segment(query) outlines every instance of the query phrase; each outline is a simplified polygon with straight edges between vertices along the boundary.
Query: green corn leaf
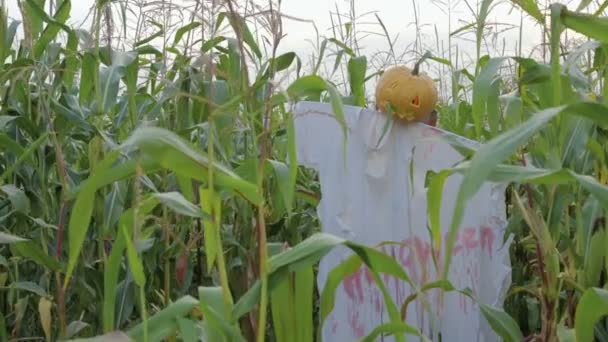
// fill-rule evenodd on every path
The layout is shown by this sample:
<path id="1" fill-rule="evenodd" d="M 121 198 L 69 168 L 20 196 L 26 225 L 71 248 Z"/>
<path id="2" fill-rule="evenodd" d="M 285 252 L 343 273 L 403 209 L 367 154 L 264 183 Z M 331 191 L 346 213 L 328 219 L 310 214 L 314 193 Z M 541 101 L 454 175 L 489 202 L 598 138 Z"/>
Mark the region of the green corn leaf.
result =
<path id="1" fill-rule="evenodd" d="M 295 273 L 295 304 L 293 308 L 297 308 L 297 317 L 299 317 L 295 331 L 296 342 L 305 342 L 314 340 L 314 335 L 313 312 L 315 304 L 314 293 L 315 283 L 315 275 L 312 267 L 304 268 Z"/>
<path id="2" fill-rule="evenodd" d="M 98 106 L 101 113 L 109 113 L 114 106 L 116 104 L 120 85 L 120 80 L 124 77 L 125 73 L 124 67 L 111 66 L 109 67 L 102 67 L 101 71 L 99 72 L 100 82 L 99 86 L 102 91 L 101 96 L 102 94 L 101 102 Z"/>
<path id="3" fill-rule="evenodd" d="M 12 153 L 18 156 L 22 155 L 25 151 L 24 148 L 8 136 L 8 135 L 0 133 L 0 147 L 1 145 L 4 151 Z"/>
<path id="4" fill-rule="evenodd" d="M 575 319 L 575 328 L 576 340 L 579 342 L 590 342 L 594 341 L 594 328 L 596 324 L 600 319 L 608 314 L 608 290 L 597 288 L 590 288 L 585 291 L 576 308 Z"/>
<path id="5" fill-rule="evenodd" d="M 320 100 L 320 94 L 327 89 L 327 85 L 325 81 L 321 77 L 314 75 L 310 75 L 299 78 L 295 81 L 288 87 L 287 92 L 290 97 L 295 98 L 300 98 L 304 97 L 313 100 Z"/>
<path id="6" fill-rule="evenodd" d="M 20 22 L 15 20 L 8 24 L 8 14 L 6 8 L 1 8 L 0 11 L 0 65 L 4 63 L 6 59 L 10 54 L 17 28 Z"/>
<path id="7" fill-rule="evenodd" d="M 593 39 L 597 39 L 605 44 L 608 43 L 608 17 L 598 17 L 594 15 L 587 14 L 570 11 L 562 4 L 556 3 L 557 4 L 552 4 L 559 15 L 562 24 L 566 27 Z"/>
<path id="8" fill-rule="evenodd" d="M 150 340 L 159 341 L 163 340 L 176 333 L 179 327 L 176 321 L 177 317 L 186 317 L 199 303 L 199 301 L 192 297 L 187 295 L 170 304 L 165 308 L 147 319 L 147 324 L 149 331 Z M 136 341 L 142 341 L 144 334 L 144 322 L 142 322 L 127 331 L 127 335 Z"/>
<path id="9" fill-rule="evenodd" d="M 24 214 L 28 214 L 30 210 L 30 201 L 25 192 L 25 191 L 19 188 L 12 184 L 7 184 L 0 186 L 0 196 L 6 197 L 11 204 L 14 210 Z"/>
<path id="10" fill-rule="evenodd" d="M 219 253 L 223 253 L 218 238 L 219 234 L 218 230 L 221 228 L 216 224 L 220 222 L 221 212 L 221 199 L 217 194 L 211 199 L 210 193 L 212 192 L 208 189 L 201 187 L 199 191 L 201 209 L 205 216 L 203 220 L 204 232 L 204 239 L 207 265 L 208 269 L 212 269 Z M 215 220 L 213 219 L 213 215 L 219 217 Z M 212 204 L 213 206 L 213 214 L 212 211 Z"/>
<path id="11" fill-rule="evenodd" d="M 177 192 L 168 192 L 166 193 L 158 193 L 154 195 L 159 201 L 177 213 L 186 216 L 196 218 L 205 218 L 208 216 L 195 205 L 186 199 L 181 193 Z"/>
<path id="12" fill-rule="evenodd" d="M 184 176 L 203 181 L 208 180 L 206 175 L 209 165 L 209 161 L 206 155 L 201 152 L 196 150 L 191 144 L 172 132 L 162 128 L 152 127 L 138 128 L 121 147 L 125 149 L 136 146 L 148 158 L 152 159 L 161 166 Z M 261 198 L 256 185 L 242 179 L 236 174 L 225 166 L 215 162 L 213 168 L 214 168 L 216 184 L 235 191 L 253 203 L 256 204 L 260 202 Z"/>
<path id="13" fill-rule="evenodd" d="M 197 28 L 203 24 L 200 22 L 192 22 L 177 30 L 175 36 L 174 35 L 173 48 L 177 45 L 184 35 L 185 34 Z"/>
<path id="14" fill-rule="evenodd" d="M 506 342 L 518 342 L 522 341 L 524 337 L 516 321 L 512 317 L 502 310 L 484 304 L 480 304 L 480 308 L 482 313 L 494 331 Z"/>
<path id="15" fill-rule="evenodd" d="M 387 273 L 393 275 L 393 271 L 397 271 L 394 275 L 401 279 L 411 283 L 405 274 L 402 269 L 395 268 L 392 270 L 386 269 L 379 263 L 381 259 L 386 259 L 382 262 L 389 262 L 387 266 L 395 260 L 382 253 L 372 249 L 368 249 L 360 254 L 358 253 L 353 255 L 337 266 L 328 274 L 327 280 L 321 294 L 320 305 L 320 318 L 323 323 L 335 305 L 335 291 L 344 279 L 358 270 L 361 266 L 363 262 L 362 256 L 368 258 L 366 264 L 369 263 L 368 269 L 374 279 L 376 285 L 379 289 L 383 296 L 386 307 L 388 311 L 390 321 L 395 324 L 401 321 L 399 312 L 379 274 L 380 273 Z M 374 254 L 378 259 L 372 257 L 366 253 Z M 397 340 L 401 340 L 402 336 L 397 334 Z M 400 276 L 405 275 L 405 277 Z"/>
<path id="16" fill-rule="evenodd" d="M 287 151 L 289 167 L 289 182 L 287 188 L 287 194 L 285 195 L 286 201 L 286 208 L 289 214 L 292 213 L 294 197 L 295 197 L 296 186 L 298 171 L 297 151 L 296 142 L 294 120 L 293 113 L 290 112 L 286 118 L 287 144 Z"/>
<path id="17" fill-rule="evenodd" d="M 314 71 L 313 69 L 312 75 L 317 75 L 323 59 L 324 57 L 325 51 L 327 47 L 327 42 L 328 42 L 325 38 L 321 43 L 319 50 L 319 55 L 315 64 Z"/>
<path id="18" fill-rule="evenodd" d="M 486 115 L 487 114 L 492 128 L 495 132 L 497 129 L 497 123 L 491 121 L 497 121 L 496 113 L 490 113 L 496 109 L 494 108 L 489 108 L 488 103 L 491 96 L 496 96 L 496 88 L 494 85 L 496 81 L 497 74 L 502 64 L 507 58 L 505 57 L 498 57 L 492 59 L 482 68 L 473 85 L 473 100 L 472 104 L 473 112 L 473 117 L 477 136 L 482 137 L 482 129 Z M 492 117 L 490 114 L 496 114 Z"/>
<path id="19" fill-rule="evenodd" d="M 105 334 L 93 337 L 87 338 L 70 339 L 69 342 L 134 342 L 134 340 L 124 333 L 119 331 L 114 331 Z"/>
<path id="20" fill-rule="evenodd" d="M 484 31 L 486 27 L 486 22 L 491 10 L 491 6 L 494 0 L 482 0 L 476 17 L 477 21 L 475 26 L 476 38 L 476 50 L 478 60 L 481 56 L 480 54 L 481 50 L 481 45 L 485 34 Z M 477 62 L 475 75 L 478 75 L 479 68 L 481 64 L 479 60 Z"/>
<path id="21" fill-rule="evenodd" d="M 34 13 L 39 16 L 41 20 L 47 22 L 47 26 L 42 33 L 39 39 L 37 39 L 34 48 L 34 57 L 39 58 L 45 50 L 50 42 L 57 36 L 58 32 L 62 29 L 70 35 L 71 29 L 64 24 L 70 16 L 71 6 L 71 0 L 64 0 L 57 10 L 54 17 L 51 19 L 38 5 L 34 0 L 27 0 Z"/>
<path id="22" fill-rule="evenodd" d="M 69 253 L 68 264 L 66 274 L 64 281 L 64 288 L 67 287 L 81 250 L 84 243 L 91 219 L 94 204 L 95 194 L 98 188 L 98 184 L 106 175 L 105 173 L 111 166 L 118 157 L 118 151 L 111 153 L 102 161 L 101 161 L 93 171 L 89 181 L 78 194 L 72 209 L 68 225 L 68 231 Z"/>
<path id="23" fill-rule="evenodd" d="M 395 259 L 375 249 L 347 241 L 332 235 L 321 233 L 316 233 L 287 251 L 282 252 L 271 257 L 268 262 L 269 278 L 269 285 L 268 290 L 272 291 L 276 285 L 290 272 L 297 272 L 316 263 L 336 246 L 343 245 L 356 253 L 345 266 L 339 266 L 338 271 L 334 271 L 336 282 L 328 281 L 325 286 L 321 295 L 321 314 L 325 318 L 334 306 L 335 290 L 341 278 L 351 271 L 354 272 L 363 262 L 374 274 L 385 273 L 405 281 L 412 286 L 414 286 L 407 274 Z M 237 319 L 251 310 L 258 302 L 261 289 L 259 281 L 252 285 L 245 295 L 240 298 L 233 310 L 233 318 Z M 395 305 L 385 296 L 388 306 L 392 308 L 393 319 L 397 319 L 399 315 Z M 381 282 L 378 277 L 377 282 Z"/>
<path id="24" fill-rule="evenodd" d="M 76 34 L 72 29 L 68 33 L 68 41 L 66 46 L 65 59 L 65 67 L 62 78 L 64 83 L 68 89 L 72 88 L 74 81 L 75 76 L 78 65 L 78 38 Z"/>
<path id="25" fill-rule="evenodd" d="M 472 22 L 472 23 L 467 24 L 457 29 L 450 33 L 450 36 L 455 36 L 472 28 L 476 26 L 477 24 L 476 22 Z"/>
<path id="26" fill-rule="evenodd" d="M 90 100 L 95 86 L 94 77 L 85 77 L 81 78 L 79 86 L 79 99 L 81 105 Z M 95 57 L 92 53 L 86 52 L 83 55 L 82 59 L 81 74 L 86 75 L 94 75 L 97 71 L 97 61 Z"/>
<path id="27" fill-rule="evenodd" d="M 264 73 L 256 82 L 257 83 L 268 80 L 270 76 L 271 71 L 275 73 L 280 72 L 289 68 L 297 56 L 294 52 L 288 52 L 273 58 L 269 59 L 267 66 Z"/>
<path id="28" fill-rule="evenodd" d="M 537 2 L 534 0 L 510 0 L 515 4 L 523 10 L 540 24 L 543 26 L 545 22 L 544 17 L 538 6 Z"/>
<path id="29" fill-rule="evenodd" d="M 184 342 L 196 342 L 200 341 L 197 335 L 197 328 L 195 324 L 192 320 L 186 319 L 182 317 L 178 317 L 176 318 L 179 328 L 180 332 Z"/>
<path id="30" fill-rule="evenodd" d="M 421 332 L 416 328 L 407 323 L 403 322 L 391 322 L 389 323 L 382 324 L 376 327 L 366 336 L 360 341 L 365 342 L 372 342 L 377 340 L 381 336 L 383 337 L 398 334 L 396 333 L 413 335 L 422 338 L 422 341 L 426 342 L 430 341 L 427 337 L 423 336 Z"/>
<path id="31" fill-rule="evenodd" d="M 591 4 L 592 0 L 581 0 L 576 10 L 576 12 L 579 12 L 583 10 Z"/>
<path id="32" fill-rule="evenodd" d="M 104 270 L 104 294 L 102 311 L 103 323 L 103 329 L 106 334 L 114 331 L 115 317 L 116 297 L 119 278 L 119 273 L 121 268 L 121 264 L 123 253 L 126 247 L 126 241 L 124 235 L 119 232 L 114 242 Z M 132 216 L 132 211 L 128 211 L 126 212 Z"/>
<path id="33" fill-rule="evenodd" d="M 343 135 L 343 149 L 346 153 L 347 140 L 348 138 L 348 129 L 342 101 L 342 97 L 334 86 L 320 77 L 315 75 L 310 75 L 302 77 L 295 81 L 289 86 L 287 91 L 290 97 L 294 98 L 307 97 L 311 100 L 320 100 L 320 96 L 321 92 L 326 91 L 329 93 L 331 106 L 334 114 L 342 129 Z"/>
<path id="34" fill-rule="evenodd" d="M 103 230 L 108 231 L 112 227 L 119 221 L 120 217 L 124 210 L 125 206 L 125 199 L 127 192 L 126 183 L 115 183 L 111 185 L 111 189 L 104 202 L 103 221 Z"/>
<path id="35" fill-rule="evenodd" d="M 105 333 L 111 333 L 115 328 L 115 315 L 116 299 L 119 276 L 121 268 L 123 253 L 127 246 L 125 237 L 120 228 L 117 233 L 109 256 L 104 271 L 104 295 L 102 312 L 103 322 L 103 328 Z M 153 196 L 144 199 L 140 202 L 138 212 L 140 219 L 151 212 L 159 203 L 158 199 Z M 134 219 L 133 208 L 131 208 L 122 213 L 120 218 L 119 227 L 127 227 L 129 230 L 133 225 Z"/>
<path id="36" fill-rule="evenodd" d="M 41 31 L 42 31 L 44 22 L 40 14 L 42 11 L 42 16 L 47 14 L 43 11 L 38 10 L 45 7 L 46 0 L 35 0 L 23 2 L 20 8 L 24 21 L 24 25 L 28 27 L 31 33 L 32 39 L 37 39 Z"/>
<path id="37" fill-rule="evenodd" d="M 15 282 L 11 283 L 10 288 L 12 288 L 26 291 L 37 295 L 41 297 L 45 297 L 49 294 L 39 285 L 37 283 L 25 281 L 21 281 L 19 282 Z"/>
<path id="38" fill-rule="evenodd" d="M 535 184 L 542 185 L 557 185 L 573 183 L 577 183 L 597 199 L 603 206 L 608 206 L 608 186 L 602 184 L 596 179 L 590 176 L 578 174 L 568 169 L 543 169 L 532 167 L 527 167 L 512 165 L 496 165 L 486 179 L 491 182 L 510 183 L 510 182 Z M 450 170 L 452 171 L 466 174 L 470 167 L 470 163 L 466 162 Z"/>
<path id="39" fill-rule="evenodd" d="M 560 7 L 559 4 L 552 4 L 550 9 L 551 11 L 550 49 L 551 57 L 551 85 L 553 90 L 552 101 L 552 106 L 557 106 L 562 104 L 562 86 L 560 56 L 560 36 L 563 28 L 559 19 L 559 11 Z"/>
<path id="40" fill-rule="evenodd" d="M 295 307 L 294 298 L 295 294 L 291 291 L 294 286 L 293 273 L 288 276 L 278 282 L 278 283 L 270 293 L 270 302 L 274 333 L 278 342 L 296 341 L 298 338 L 296 334 L 296 320 L 292 319 L 297 316 L 300 317 L 299 313 L 294 312 Z"/>
<path id="41" fill-rule="evenodd" d="M 433 243 L 433 247 L 439 251 L 441 247 L 441 224 L 440 219 L 443 190 L 445 182 L 450 174 L 450 170 L 443 170 L 434 176 L 430 182 L 427 194 L 427 215 Z"/>
<path id="42" fill-rule="evenodd" d="M 162 37 L 164 34 L 164 30 L 161 25 L 160 28 L 157 32 L 143 39 L 137 41 L 134 45 L 136 48 L 146 44 L 152 41 L 157 38 Z"/>
<path id="43" fill-rule="evenodd" d="M 562 324 L 561 323 L 558 327 L 557 336 L 559 341 L 562 342 L 577 342 L 574 329 L 571 329 L 566 327 Z"/>
<path id="44" fill-rule="evenodd" d="M 203 52 L 207 52 L 222 42 L 226 41 L 226 37 L 222 36 L 216 36 L 204 42 L 201 48 L 202 53 Z"/>
<path id="45" fill-rule="evenodd" d="M 285 206 L 289 210 L 291 210 L 292 204 L 293 195 L 295 191 L 295 184 L 292 184 L 292 180 L 290 176 L 290 170 L 288 166 L 284 163 L 274 160 L 268 160 L 268 162 L 271 166 L 274 171 L 275 176 L 277 181 L 279 190 Z"/>
<path id="46" fill-rule="evenodd" d="M 496 165 L 515 152 L 518 147 L 523 144 L 563 110 L 563 106 L 549 109 L 536 113 L 532 118 L 523 124 L 501 134 L 482 146 L 478 149 L 470 162 L 470 166 L 464 176 L 458 192 L 453 211 L 452 222 L 448 233 L 447 248 L 444 265 L 444 275 L 443 279 L 447 279 L 446 277 L 451 259 L 452 249 L 455 242 L 455 237 L 461 223 L 467 201 L 476 193 L 483 183 L 491 173 Z"/>
<path id="47" fill-rule="evenodd" d="M 355 54 L 353 50 L 347 45 L 343 42 L 335 38 L 329 38 L 328 41 L 333 43 L 343 50 L 342 51 L 352 57 L 355 57 Z"/>
<path id="48" fill-rule="evenodd" d="M 274 66 L 276 72 L 284 71 L 290 67 L 297 56 L 294 52 L 287 52 L 271 60 L 271 62 Z"/>
<path id="49" fill-rule="evenodd" d="M 139 287 L 144 287 L 146 280 L 142 262 L 136 250 L 128 230 L 125 225 L 121 225 L 119 229 L 123 235 L 126 245 L 128 260 L 131 272 L 135 281 Z"/>
<path id="50" fill-rule="evenodd" d="M 161 166 L 155 161 L 149 159 L 145 159 L 141 161 L 137 160 L 131 160 L 123 161 L 117 165 L 106 169 L 104 174 L 99 174 L 94 177 L 91 177 L 69 191 L 66 197 L 70 200 L 77 198 L 77 196 L 88 188 L 92 188 L 99 189 L 112 183 L 126 179 L 135 175 L 137 167 L 140 167 L 144 173 L 152 173 L 162 170 Z M 114 151 L 106 158 L 116 158 L 115 154 L 120 151 Z"/>
<path id="51" fill-rule="evenodd" d="M 348 63 L 348 72 L 350 87 L 352 93 L 355 99 L 355 105 L 361 107 L 365 107 L 366 102 L 365 95 L 365 75 L 367 68 L 367 59 L 364 55 L 359 57 L 355 57 L 350 59 Z"/>
<path id="52" fill-rule="evenodd" d="M 181 175 L 176 175 L 176 179 L 178 184 L 179 184 L 180 191 L 187 200 L 191 202 L 195 202 L 194 189 L 192 179 L 188 177 L 185 177 Z"/>
<path id="53" fill-rule="evenodd" d="M 53 271 L 58 271 L 62 270 L 62 266 L 55 258 L 50 256 L 44 252 L 40 245 L 33 241 L 26 241 L 22 242 L 17 242 L 10 245 L 11 249 L 15 249 L 16 254 L 33 261 L 39 265 L 47 268 Z"/>
<path id="54" fill-rule="evenodd" d="M 0 245 L 5 244 L 10 244 L 27 241 L 28 240 L 15 235 L 2 232 L 0 232 Z"/>
<path id="55" fill-rule="evenodd" d="M 3 145 L 13 150 L 13 152 L 18 156 L 17 160 L 8 167 L 0 176 L 0 182 L 6 179 L 12 175 L 15 171 L 23 162 L 28 161 L 31 166 L 35 166 L 35 162 L 32 156 L 40 147 L 44 143 L 48 137 L 48 132 L 45 132 L 27 147 L 27 149 L 24 149 L 10 138 L 3 134 L 0 134 L 0 146 Z"/>
<path id="56" fill-rule="evenodd" d="M 530 119 L 518 126 L 501 134 L 479 148 L 471 160 L 468 168 L 465 173 L 455 201 L 452 220 L 448 234 L 447 247 L 445 259 L 444 280 L 447 275 L 456 234 L 461 223 L 466 203 L 479 189 L 483 183 L 494 171 L 497 165 L 514 153 L 518 147 L 524 144 L 541 129 L 547 125 L 550 121 L 559 115 L 572 115 L 589 118 L 602 125 L 606 124 L 608 119 L 608 107 L 598 103 L 590 102 L 579 102 L 566 106 L 554 107 L 535 113 Z M 574 177 L 583 187 L 603 202 L 608 200 L 602 187 L 598 187 L 593 178 L 570 173 L 570 177 Z"/>
<path id="57" fill-rule="evenodd" d="M 203 320 L 205 324 L 205 328 L 206 340 L 213 341 L 225 341 L 244 342 L 245 340 L 242 336 L 236 324 L 231 324 L 225 319 L 229 314 L 226 310 L 224 302 L 223 292 L 221 287 L 199 287 L 199 307 L 203 315 Z"/>
<path id="58" fill-rule="evenodd" d="M 230 23 L 233 28 L 235 32 L 239 32 L 242 40 L 249 46 L 254 54 L 258 58 L 262 58 L 262 54 L 259 47 L 244 18 L 239 15 L 235 13 L 231 13 L 227 15 L 229 19 Z"/>
<path id="59" fill-rule="evenodd" d="M 592 235 L 590 239 L 589 246 L 585 255 L 586 259 L 584 269 L 583 267 L 584 275 L 584 285 L 587 287 L 595 286 L 600 283 L 601 274 L 604 268 L 604 261 L 606 257 L 606 235 L 604 230 L 600 230 Z"/>

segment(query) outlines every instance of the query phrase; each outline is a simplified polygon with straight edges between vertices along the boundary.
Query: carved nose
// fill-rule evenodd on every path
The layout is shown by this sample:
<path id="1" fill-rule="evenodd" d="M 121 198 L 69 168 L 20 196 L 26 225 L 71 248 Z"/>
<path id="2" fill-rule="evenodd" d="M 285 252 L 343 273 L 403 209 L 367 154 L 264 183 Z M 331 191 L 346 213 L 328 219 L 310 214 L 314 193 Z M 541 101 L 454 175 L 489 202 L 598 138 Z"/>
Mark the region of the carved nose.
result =
<path id="1" fill-rule="evenodd" d="M 414 107 L 419 107 L 420 105 L 420 100 L 418 95 L 411 101 L 413 102 L 411 102 Z"/>

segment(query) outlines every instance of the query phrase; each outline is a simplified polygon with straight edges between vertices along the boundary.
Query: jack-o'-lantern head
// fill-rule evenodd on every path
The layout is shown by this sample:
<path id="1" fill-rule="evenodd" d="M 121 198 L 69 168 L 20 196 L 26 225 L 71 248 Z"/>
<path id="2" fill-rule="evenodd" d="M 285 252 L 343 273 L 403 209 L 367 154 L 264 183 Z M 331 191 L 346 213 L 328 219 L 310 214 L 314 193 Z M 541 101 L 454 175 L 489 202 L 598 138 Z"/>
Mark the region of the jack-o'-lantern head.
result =
<path id="1" fill-rule="evenodd" d="M 418 73 L 418 63 L 413 70 L 405 66 L 396 66 L 386 70 L 382 75 L 379 80 L 376 87 L 376 109 L 385 113 L 389 111 L 389 104 L 394 116 L 398 119 L 406 122 L 421 121 L 427 119 L 434 109 L 438 99 L 438 94 L 433 81 L 428 75 Z"/>

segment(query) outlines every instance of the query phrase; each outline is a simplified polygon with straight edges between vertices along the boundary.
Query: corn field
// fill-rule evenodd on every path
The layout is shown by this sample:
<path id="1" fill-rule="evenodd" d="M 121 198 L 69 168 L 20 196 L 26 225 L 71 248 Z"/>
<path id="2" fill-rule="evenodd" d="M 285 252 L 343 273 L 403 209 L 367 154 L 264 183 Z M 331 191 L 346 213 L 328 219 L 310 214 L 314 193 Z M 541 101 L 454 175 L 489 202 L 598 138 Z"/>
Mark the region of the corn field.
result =
<path id="1" fill-rule="evenodd" d="M 373 275 L 386 274 L 405 280 L 407 273 L 394 258 L 376 249 L 324 233 L 315 210 L 323 196 L 316 172 L 297 164 L 293 107 L 300 100 L 331 103 L 338 118 L 344 105 L 373 106 L 375 81 L 389 65 L 411 63 L 428 51 L 430 56 L 421 67 L 435 78 L 439 90 L 438 127 L 483 144 L 477 150 L 465 149 L 462 162 L 429 178 L 429 186 L 440 190 L 446 175 L 458 173 L 464 176 L 449 229 L 451 237 L 458 231 L 466 203 L 486 180 L 507 182 L 508 233 L 515 235 L 511 246 L 512 284 L 502 310 L 484 307 L 484 317 L 504 341 L 608 341 L 608 240 L 605 218 L 608 202 L 608 1 L 580 0 L 565 4 L 531 0 L 431 1 L 449 13 L 456 2 L 470 10 L 470 22 L 452 27 L 449 37 L 423 37 L 423 23 L 414 22 L 416 40 L 403 44 L 384 25 L 381 14 L 359 15 L 352 0 L 348 11 L 331 13 L 330 35 L 317 34 L 306 55 L 283 49 L 284 21 L 291 20 L 276 0 L 185 0 L 181 1 L 95 0 L 84 25 L 69 25 L 76 0 L 18 0 L 19 21 L 9 15 L 6 0 L 0 0 L 0 341 L 317 341 L 324 319 L 333 308 L 337 284 L 364 263 Z M 518 34 L 539 36 L 540 44 L 527 56 L 520 39 L 508 53 L 498 25 L 488 21 L 500 3 L 531 23 Z M 339 245 L 353 250 L 353 257 L 332 271 L 332 283 L 316 288 L 317 262 Z M 380 334 L 394 336 L 398 342 L 423 334 L 396 315 L 363 341 L 375 341 Z M 431 288 L 455 291 L 446 274 L 417 290 L 414 297 Z M 370 53 L 362 48 L 367 38 L 386 41 L 386 50 Z M 470 55 L 459 49 L 458 36 L 467 34 L 474 50 Z M 370 37 L 364 23 L 372 22 L 376 33 Z M 412 1 L 413 12 L 420 11 L 420 1 Z M 441 201 L 441 191 L 435 191 L 431 200 Z M 397 309 L 408 303 L 390 303 Z"/>

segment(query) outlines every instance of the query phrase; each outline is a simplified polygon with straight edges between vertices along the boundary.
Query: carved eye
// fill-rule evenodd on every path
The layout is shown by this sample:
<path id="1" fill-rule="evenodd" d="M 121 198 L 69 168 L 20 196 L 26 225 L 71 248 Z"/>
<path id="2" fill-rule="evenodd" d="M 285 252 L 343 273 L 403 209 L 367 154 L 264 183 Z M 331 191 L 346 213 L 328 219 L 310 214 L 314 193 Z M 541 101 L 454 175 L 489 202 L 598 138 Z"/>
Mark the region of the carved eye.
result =
<path id="1" fill-rule="evenodd" d="M 420 100 L 418 95 L 416 96 L 415 96 L 411 103 L 413 104 L 411 105 L 418 107 L 420 104 Z"/>

